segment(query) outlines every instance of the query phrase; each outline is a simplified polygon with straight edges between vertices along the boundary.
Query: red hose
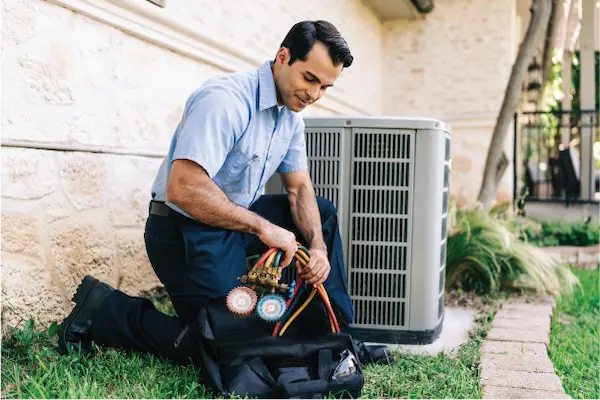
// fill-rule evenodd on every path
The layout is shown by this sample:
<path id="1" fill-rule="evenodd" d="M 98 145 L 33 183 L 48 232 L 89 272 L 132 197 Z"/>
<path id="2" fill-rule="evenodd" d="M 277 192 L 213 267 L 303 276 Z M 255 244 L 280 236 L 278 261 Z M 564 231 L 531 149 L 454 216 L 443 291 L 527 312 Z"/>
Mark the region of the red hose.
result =
<path id="1" fill-rule="evenodd" d="M 333 323 L 335 331 L 339 333 L 340 331 L 340 327 L 334 312 L 326 294 L 325 295 L 325 290 L 323 285 L 319 285 L 317 288 L 319 293 L 326 308 L 330 318 Z M 303 282 L 303 280 L 300 274 L 302 269 L 298 264 L 298 277 L 296 286 L 292 295 L 286 303 L 286 307 L 290 308 L 289 307 L 299 291 L 299 289 Z M 258 266 L 262 265 L 269 256 L 272 253 L 278 249 L 275 248 L 271 248 L 266 252 L 262 256 L 256 264 Z M 276 323 L 276 324 L 272 333 L 272 336 L 277 336 L 279 330 L 281 325 L 281 321 Z"/>
<path id="2" fill-rule="evenodd" d="M 259 266 L 264 264 L 265 260 L 275 251 L 278 249 L 276 248 L 270 248 L 269 250 L 262 255 L 255 265 L 255 266 Z"/>
<path id="3" fill-rule="evenodd" d="M 327 298 L 324 294 L 323 292 L 324 288 L 321 284 L 318 288 L 319 293 L 326 307 L 329 314 L 333 321 L 336 332 L 340 333 L 340 330 L 338 322 L 330 303 Z"/>

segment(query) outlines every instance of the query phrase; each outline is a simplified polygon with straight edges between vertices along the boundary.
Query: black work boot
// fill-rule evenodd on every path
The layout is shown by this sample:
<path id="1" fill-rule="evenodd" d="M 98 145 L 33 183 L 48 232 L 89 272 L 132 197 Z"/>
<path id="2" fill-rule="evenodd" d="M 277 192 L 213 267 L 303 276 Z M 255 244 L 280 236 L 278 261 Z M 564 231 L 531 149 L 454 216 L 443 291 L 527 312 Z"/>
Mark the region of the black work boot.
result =
<path id="1" fill-rule="evenodd" d="M 59 353 L 66 354 L 70 351 L 78 352 L 82 355 L 88 355 L 91 351 L 91 334 L 92 314 L 104 300 L 114 289 L 110 286 L 87 274 L 80 284 L 72 300 L 76 305 L 68 316 L 62 323 L 59 332 Z"/>

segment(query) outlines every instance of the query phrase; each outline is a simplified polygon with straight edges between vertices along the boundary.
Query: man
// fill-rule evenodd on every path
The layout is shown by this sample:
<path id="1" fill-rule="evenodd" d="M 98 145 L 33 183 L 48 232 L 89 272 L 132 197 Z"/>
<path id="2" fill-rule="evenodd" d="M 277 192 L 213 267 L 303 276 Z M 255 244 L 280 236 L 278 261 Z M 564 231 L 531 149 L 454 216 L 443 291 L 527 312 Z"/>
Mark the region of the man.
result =
<path id="1" fill-rule="evenodd" d="M 84 278 L 73 299 L 77 304 L 63 323 L 59 335 L 60 350 L 65 353 L 71 348 L 88 354 L 93 340 L 100 345 L 153 352 L 185 363 L 195 351 L 194 324 L 201 306 L 222 300 L 239 283 L 237 278 L 244 274 L 246 257 L 276 246 L 285 252 L 281 265 L 289 265 L 297 249 L 297 240 L 310 248 L 310 261 L 302 270 L 303 279 L 310 285 L 324 284 L 342 326 L 347 326 L 354 316 L 348 293 L 335 207 L 327 200 L 316 197 L 307 168 L 303 119 L 298 113 L 319 99 L 353 60 L 347 44 L 333 25 L 325 21 L 305 21 L 294 25 L 282 43 L 274 61 L 264 63 L 257 71 L 233 74 L 209 80 L 189 98 L 165 159 L 159 170 L 152 189 L 152 199 L 145 232 L 146 249 L 153 268 L 168 292 L 179 318 L 169 317 L 157 311 L 147 299 L 130 297 L 91 277 Z M 266 182 L 277 171 L 280 175 L 288 195 L 260 195 Z"/>

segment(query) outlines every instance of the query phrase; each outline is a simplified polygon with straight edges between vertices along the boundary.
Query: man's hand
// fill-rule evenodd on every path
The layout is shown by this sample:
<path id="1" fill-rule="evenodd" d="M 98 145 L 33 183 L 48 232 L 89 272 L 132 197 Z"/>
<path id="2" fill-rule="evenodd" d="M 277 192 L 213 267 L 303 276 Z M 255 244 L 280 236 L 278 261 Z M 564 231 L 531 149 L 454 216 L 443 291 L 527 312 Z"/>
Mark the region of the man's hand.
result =
<path id="1" fill-rule="evenodd" d="M 304 266 L 302 271 L 305 282 L 316 286 L 325 282 L 331 270 L 330 264 L 325 250 L 318 248 L 308 250 L 310 253 L 310 260 L 308 264 Z"/>
<path id="2" fill-rule="evenodd" d="M 296 238 L 294 233 L 268 222 L 261 230 L 258 236 L 261 241 L 270 248 L 273 247 L 283 250 L 285 255 L 279 266 L 288 266 L 292 261 L 297 249 L 297 245 Z"/>

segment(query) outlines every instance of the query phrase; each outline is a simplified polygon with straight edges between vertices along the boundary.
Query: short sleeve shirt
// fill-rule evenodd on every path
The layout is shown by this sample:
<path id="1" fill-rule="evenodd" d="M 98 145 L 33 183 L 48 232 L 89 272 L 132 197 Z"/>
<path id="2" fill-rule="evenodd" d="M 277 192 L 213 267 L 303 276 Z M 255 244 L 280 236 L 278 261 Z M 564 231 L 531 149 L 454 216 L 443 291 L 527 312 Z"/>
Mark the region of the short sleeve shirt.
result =
<path id="1" fill-rule="evenodd" d="M 232 202 L 247 208 L 259 197 L 266 183 L 275 172 L 288 173 L 307 169 L 307 161 L 303 119 L 300 114 L 293 112 L 285 107 L 278 107 L 274 80 L 271 68 L 271 62 L 267 61 L 256 71 L 232 74 L 208 80 L 187 99 L 181 120 L 174 133 L 169 150 L 159 169 L 152 188 L 152 196 L 154 200 L 166 202 L 167 184 L 173 160 L 182 159 L 191 160 L 204 168 L 208 174 Z M 181 214 L 188 215 L 172 203 L 166 203 Z"/>

